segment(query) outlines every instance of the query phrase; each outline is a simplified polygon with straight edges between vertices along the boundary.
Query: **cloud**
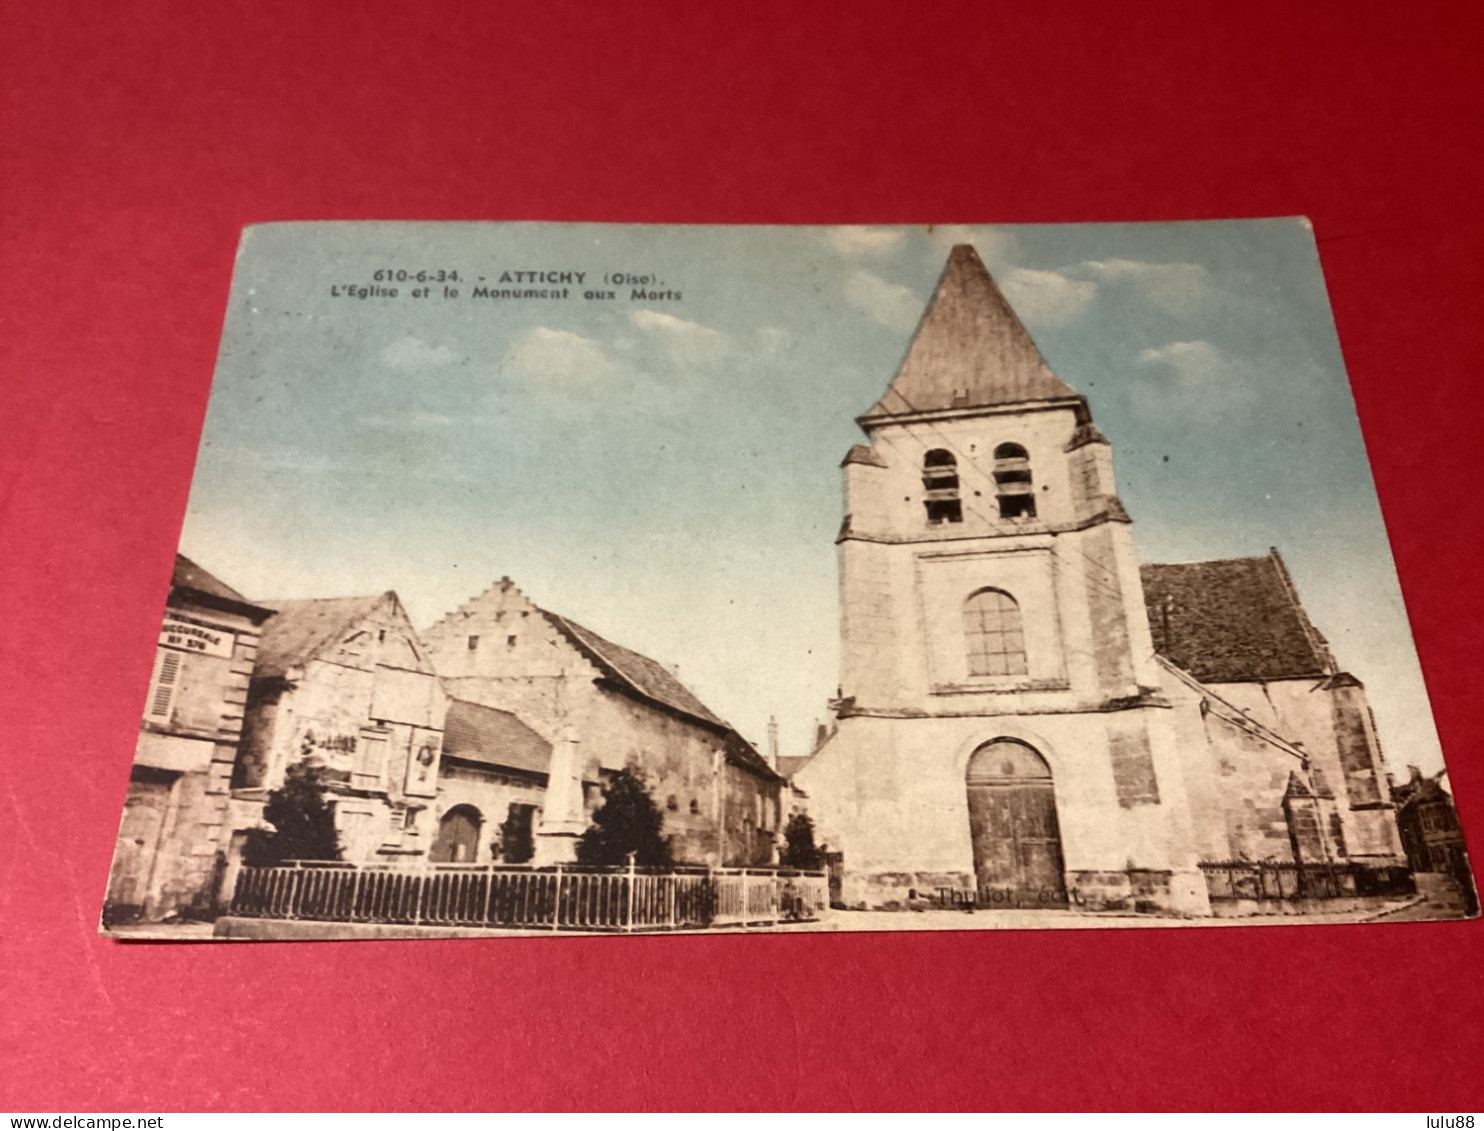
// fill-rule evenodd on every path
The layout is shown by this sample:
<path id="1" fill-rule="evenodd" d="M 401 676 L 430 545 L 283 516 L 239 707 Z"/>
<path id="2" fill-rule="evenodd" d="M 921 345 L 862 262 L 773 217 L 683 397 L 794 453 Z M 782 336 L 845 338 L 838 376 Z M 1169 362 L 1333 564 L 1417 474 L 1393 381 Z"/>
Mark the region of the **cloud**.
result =
<path id="1" fill-rule="evenodd" d="M 1222 383 L 1232 372 L 1233 360 L 1207 341 L 1172 341 L 1164 346 L 1152 346 L 1137 355 L 1141 365 L 1166 365 L 1187 389 L 1208 389 Z"/>
<path id="2" fill-rule="evenodd" d="M 826 243 L 842 255 L 851 256 L 865 254 L 882 254 L 892 251 L 901 244 L 905 234 L 899 229 L 861 226 L 839 226 L 825 229 L 823 236 Z"/>
<path id="3" fill-rule="evenodd" d="M 642 309 L 631 313 L 630 318 L 634 325 L 646 334 L 652 347 L 657 347 L 662 358 L 680 370 L 690 371 L 711 366 L 727 357 L 731 351 L 731 343 L 726 335 L 709 327 L 664 312 Z"/>
<path id="4" fill-rule="evenodd" d="M 1043 327 L 1062 326 L 1077 320 L 1098 298 L 1105 288 L 1123 285 L 1133 288 L 1139 297 L 1166 312 L 1184 316 L 1194 312 L 1210 293 L 1210 274 L 1203 266 L 1191 263 L 1150 263 L 1118 258 L 1103 260 L 1086 260 L 1055 270 L 1014 267 L 997 271 L 1001 286 L 1014 309 L 1029 325 Z M 990 255 L 1014 251 L 1011 244 L 989 253 L 980 247 L 981 257 L 989 261 Z"/>
<path id="5" fill-rule="evenodd" d="M 1136 357 L 1139 364 L 1153 369 L 1150 381 L 1141 387 L 1144 393 L 1188 412 L 1200 410 L 1212 413 L 1252 399 L 1260 393 L 1265 375 L 1264 368 L 1250 361 L 1230 355 L 1207 340 L 1186 340 L 1145 349 Z"/>
<path id="6" fill-rule="evenodd" d="M 1098 287 L 1094 281 L 1069 278 L 1063 273 L 1015 267 L 1002 278 L 1001 285 L 1011 305 L 1028 325 L 1043 327 L 1065 325 L 1080 316 L 1095 299 Z"/>
<path id="7" fill-rule="evenodd" d="M 1190 313 L 1209 295 L 1210 274 L 1203 266 L 1192 263 L 1150 263 L 1121 259 L 1085 260 L 1066 271 L 1071 276 L 1089 278 L 1101 283 L 1129 282 L 1139 289 L 1142 295 L 1166 311 L 1173 313 Z"/>
<path id="8" fill-rule="evenodd" d="M 924 304 L 909 288 L 888 282 L 872 272 L 860 269 L 851 273 L 845 284 L 845 296 L 850 303 L 869 314 L 884 326 L 897 330 L 911 329 L 917 324 Z"/>
<path id="9" fill-rule="evenodd" d="M 442 367 L 459 360 L 458 355 L 446 345 L 435 345 L 415 336 L 404 336 L 391 342 L 379 354 L 383 363 L 394 369 L 409 370 Z"/>
<path id="10" fill-rule="evenodd" d="M 633 377 L 626 367 L 611 357 L 600 342 L 569 331 L 537 326 L 518 336 L 499 364 L 500 373 L 505 380 L 532 392 L 549 393 L 582 399 L 598 395 L 604 388 Z"/>

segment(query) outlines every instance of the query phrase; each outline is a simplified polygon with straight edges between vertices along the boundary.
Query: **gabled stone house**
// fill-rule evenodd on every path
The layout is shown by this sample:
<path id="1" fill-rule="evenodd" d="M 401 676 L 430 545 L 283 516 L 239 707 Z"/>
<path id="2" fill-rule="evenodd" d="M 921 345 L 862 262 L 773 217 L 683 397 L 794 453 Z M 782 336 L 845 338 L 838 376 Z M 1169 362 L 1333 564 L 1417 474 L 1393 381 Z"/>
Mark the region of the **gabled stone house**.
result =
<path id="1" fill-rule="evenodd" d="M 575 841 L 600 803 L 604 778 L 629 765 L 640 769 L 665 817 L 665 831 L 678 863 L 756 866 L 772 862 L 779 833 L 782 779 L 744 738 L 703 704 L 663 665 L 606 639 L 567 618 L 537 607 L 507 577 L 448 615 L 423 633 L 433 661 L 454 698 L 513 714 L 551 746 L 548 789 L 537 837 L 537 862 L 571 859 Z"/>
<path id="2" fill-rule="evenodd" d="M 281 786 L 288 766 L 306 759 L 327 767 L 343 859 L 364 862 L 425 855 L 436 834 L 429 813 L 436 797 L 447 699 L 425 648 L 395 592 L 371 596 L 262 602 L 276 611 L 266 623 L 248 691 L 241 746 L 232 778 L 233 809 L 239 846 L 246 829 L 261 824 L 261 808 L 270 791 Z"/>

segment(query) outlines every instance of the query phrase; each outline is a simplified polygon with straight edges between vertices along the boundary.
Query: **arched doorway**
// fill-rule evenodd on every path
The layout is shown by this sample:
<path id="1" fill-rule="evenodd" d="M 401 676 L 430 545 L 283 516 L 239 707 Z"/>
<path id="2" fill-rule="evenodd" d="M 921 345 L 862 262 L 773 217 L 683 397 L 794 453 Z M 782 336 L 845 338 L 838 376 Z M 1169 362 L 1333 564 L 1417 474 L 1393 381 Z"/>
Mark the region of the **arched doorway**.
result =
<path id="1" fill-rule="evenodd" d="M 429 861 L 435 863 L 475 863 L 482 820 L 479 810 L 469 805 L 459 805 L 450 809 L 441 819 L 438 834 L 429 852 Z"/>
<path id="2" fill-rule="evenodd" d="M 970 827 L 979 901 L 982 906 L 1033 908 L 1061 907 L 1067 905 L 1063 861 L 1051 771 L 1044 759 L 1031 747 L 1014 739 L 999 739 L 978 747 L 969 760 L 966 775 Z"/>

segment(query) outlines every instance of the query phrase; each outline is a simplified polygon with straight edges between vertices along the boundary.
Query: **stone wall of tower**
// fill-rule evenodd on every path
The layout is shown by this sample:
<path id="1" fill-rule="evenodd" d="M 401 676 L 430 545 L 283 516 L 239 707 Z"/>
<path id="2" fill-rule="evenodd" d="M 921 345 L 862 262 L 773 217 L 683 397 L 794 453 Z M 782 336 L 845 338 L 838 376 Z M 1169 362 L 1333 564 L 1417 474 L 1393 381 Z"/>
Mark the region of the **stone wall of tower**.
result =
<path id="1" fill-rule="evenodd" d="M 1114 735 L 1133 736 L 1147 745 L 1163 789 L 1183 798 L 1184 783 L 1168 709 L 1146 708 L 1115 713 L 921 718 L 847 717 L 824 749 L 794 778 L 808 793 L 820 841 L 844 853 L 846 872 L 844 899 L 848 906 L 887 907 L 905 905 L 911 892 L 930 898 L 939 887 L 962 891 L 976 888 L 965 776 L 969 758 L 983 744 L 1007 737 L 1030 745 L 1051 766 L 1069 899 L 1085 909 L 1135 909 L 1137 882 L 1156 882 L 1163 890 L 1154 900 L 1161 908 L 1191 914 L 1206 914 L 1205 884 L 1197 868 L 1190 822 L 1172 816 L 1172 807 L 1129 791 L 1120 777 L 1113 751 Z"/>
<path id="2" fill-rule="evenodd" d="M 808 791 L 822 840 L 846 853 L 846 902 L 888 907 L 938 887 L 975 888 L 976 876 L 965 776 L 968 759 L 983 744 L 1007 738 L 1026 742 L 1051 765 L 1069 899 L 1087 908 L 1157 907 L 1200 915 L 1208 910 L 1171 711 L 1158 697 L 1159 679 L 1130 528 L 1114 493 L 1110 447 L 1085 422 L 1084 409 L 1072 402 L 942 420 L 876 426 L 869 456 L 858 451 L 846 463 L 848 519 L 840 543 L 843 651 L 842 718 L 836 735 L 795 778 Z M 987 588 L 1009 594 L 1017 604 L 1024 635 L 1025 672 L 1006 676 L 976 676 L 969 665 L 963 607 L 970 595 Z M 1026 449 L 1036 500 L 1034 517 L 1002 518 L 996 500 L 995 449 L 1008 442 Z M 934 449 L 954 453 L 962 521 L 932 522 L 924 503 L 923 460 Z"/>

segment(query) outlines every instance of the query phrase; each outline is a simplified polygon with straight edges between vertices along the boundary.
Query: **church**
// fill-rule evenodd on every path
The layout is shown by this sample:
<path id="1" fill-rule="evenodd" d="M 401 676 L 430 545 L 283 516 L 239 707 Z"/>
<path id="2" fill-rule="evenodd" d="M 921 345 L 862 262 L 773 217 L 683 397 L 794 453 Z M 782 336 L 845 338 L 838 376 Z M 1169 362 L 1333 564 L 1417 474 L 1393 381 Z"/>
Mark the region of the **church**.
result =
<path id="1" fill-rule="evenodd" d="M 1130 519 L 1116 492 L 1111 443 L 1095 425 L 1088 400 L 1054 374 L 971 245 L 955 248 L 886 394 L 857 421 L 868 438 L 844 458 L 846 513 L 838 539 L 843 667 L 834 732 L 793 778 L 807 794 L 820 838 L 843 859 L 838 900 L 848 907 L 896 908 L 946 888 L 986 907 L 1122 910 L 1190 917 L 1211 915 L 1222 890 L 1222 867 L 1263 861 L 1385 874 L 1403 863 L 1378 737 L 1361 682 L 1340 668 L 1304 608 L 1278 551 L 1227 561 L 1141 566 Z"/>

